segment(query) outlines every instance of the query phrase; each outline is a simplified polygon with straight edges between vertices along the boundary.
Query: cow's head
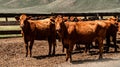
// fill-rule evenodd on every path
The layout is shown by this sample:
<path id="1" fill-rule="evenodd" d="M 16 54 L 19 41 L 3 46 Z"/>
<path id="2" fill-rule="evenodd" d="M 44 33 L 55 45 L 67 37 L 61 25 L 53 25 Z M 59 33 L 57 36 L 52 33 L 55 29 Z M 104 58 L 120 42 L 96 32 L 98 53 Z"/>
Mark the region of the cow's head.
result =
<path id="1" fill-rule="evenodd" d="M 112 25 L 112 29 L 113 27 L 115 31 L 118 31 L 118 25 L 119 27 L 117 20 L 118 22 L 118 18 L 112 17 L 107 20 L 109 20 L 111 25 Z"/>
<path id="2" fill-rule="evenodd" d="M 55 19 L 50 19 L 54 22 L 55 22 L 56 31 L 59 31 L 60 29 L 60 25 L 63 21 L 64 23 L 64 18 L 60 15 L 57 16 L 53 18 Z"/>
<path id="3" fill-rule="evenodd" d="M 53 23 L 54 21 L 55 26 L 55 30 L 56 30 L 57 37 L 59 40 L 60 42 L 61 40 L 61 33 L 60 35 L 61 28 L 60 24 L 67 20 L 67 18 L 63 19 L 64 18 L 60 15 L 56 16 L 54 16 L 50 19 Z"/>
<path id="4" fill-rule="evenodd" d="M 23 28 L 25 26 L 26 20 L 30 19 L 32 17 L 28 17 L 24 14 L 23 14 L 19 17 L 16 16 L 15 19 L 20 22 L 20 27 Z"/>
<path id="5" fill-rule="evenodd" d="M 74 22 L 76 18 L 77 17 L 71 16 L 69 20 L 72 22 Z"/>

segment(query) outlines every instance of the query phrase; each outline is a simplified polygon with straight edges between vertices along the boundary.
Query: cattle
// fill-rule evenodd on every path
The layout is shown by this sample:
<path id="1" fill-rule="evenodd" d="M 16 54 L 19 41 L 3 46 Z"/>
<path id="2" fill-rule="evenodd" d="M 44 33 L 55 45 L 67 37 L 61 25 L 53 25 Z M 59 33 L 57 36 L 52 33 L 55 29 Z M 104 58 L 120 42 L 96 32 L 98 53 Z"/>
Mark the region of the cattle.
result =
<path id="1" fill-rule="evenodd" d="M 107 34 L 110 34 L 106 36 L 111 36 L 112 38 L 113 44 L 114 42 L 114 47 L 115 47 L 114 51 L 117 52 L 117 48 L 118 46 L 116 44 L 116 40 L 118 29 L 119 26 L 118 25 L 117 19 L 115 18 L 110 18 L 109 20 L 111 23 L 111 25 L 107 32 Z M 110 44 L 109 40 L 110 42 L 110 37 L 106 38 L 108 39 L 107 44 L 109 45 Z M 109 31 L 109 32 L 108 33 L 108 31 Z M 109 42 L 109 43 L 108 44 L 108 42 Z M 109 47 L 109 46 L 108 45 L 108 47 Z M 108 49 L 109 51 L 109 48 Z"/>
<path id="2" fill-rule="evenodd" d="M 106 42 L 106 48 L 107 46 L 106 52 L 108 52 L 110 47 L 110 41 L 111 43 L 110 38 L 111 36 L 114 46 L 114 51 L 117 52 L 118 45 L 117 47 L 116 42 L 116 38 L 118 30 L 118 25 L 117 18 L 112 17 L 110 18 L 106 19 L 108 20 L 91 20 L 94 21 L 101 21 L 110 25 L 108 26 L 107 30 L 106 35 L 106 40 L 105 38 Z M 76 49 L 79 49 L 80 48 L 78 43 L 77 45 L 76 43 Z M 89 46 L 87 47 L 85 47 L 89 49 L 91 47 Z M 92 43 L 91 44 L 92 46 Z"/>
<path id="3" fill-rule="evenodd" d="M 23 14 L 19 17 L 15 17 L 17 21 L 18 21 L 20 22 L 20 26 L 22 30 L 22 35 L 23 33 L 24 40 L 26 51 L 26 58 L 30 52 L 30 58 L 32 55 L 32 49 L 34 42 L 34 40 L 47 40 L 49 44 L 49 51 L 48 55 L 52 55 L 50 54 L 54 55 L 55 53 L 56 40 L 56 36 L 55 25 L 51 20 L 52 19 L 48 18 L 43 20 L 33 20 L 29 19 L 32 18 L 24 14 Z M 53 50 L 52 52 L 52 48 L 53 46 Z M 30 44 L 27 43 L 30 42 Z"/>
<path id="4" fill-rule="evenodd" d="M 72 60 L 71 55 L 71 53 L 73 49 L 74 44 L 77 43 L 79 44 L 83 44 L 87 45 L 96 40 L 98 40 L 100 53 L 99 58 L 102 58 L 103 46 L 103 40 L 105 36 L 106 32 L 105 34 L 106 31 L 106 28 L 105 28 L 94 22 L 90 23 L 92 22 L 88 23 L 90 22 L 84 23 L 82 23 L 80 22 L 77 23 L 71 22 L 75 24 L 71 24 L 70 22 L 65 22 L 67 23 L 63 23 L 61 26 L 61 29 L 65 32 L 61 32 L 63 41 L 65 45 L 69 45 L 70 46 L 65 48 L 67 48 L 67 55 L 66 62 L 70 56 L 71 61 Z M 64 34 L 68 35 L 69 36 L 64 36 Z"/>
<path id="5" fill-rule="evenodd" d="M 117 52 L 116 38 L 118 30 L 118 25 L 117 18 L 112 17 L 110 18 L 106 19 L 108 20 L 95 20 L 98 21 L 105 21 L 103 22 L 109 24 L 108 29 L 107 27 L 106 38 L 106 44 L 107 48 L 106 52 L 110 51 L 109 50 L 110 44 L 111 40 L 110 42 L 110 37 L 112 37 L 112 39 L 114 46 L 114 51 Z"/>
<path id="6" fill-rule="evenodd" d="M 71 62 L 72 60 L 71 54 L 73 49 L 73 48 L 76 43 L 79 44 L 85 44 L 87 45 L 96 40 L 98 41 L 100 54 L 99 55 L 99 59 L 103 58 L 102 57 L 103 49 L 104 45 L 103 47 L 103 41 L 106 35 L 107 24 L 105 23 L 97 23 L 97 21 L 95 22 L 96 21 L 92 21 L 88 22 L 90 21 L 79 22 L 75 23 L 77 22 L 73 22 L 65 21 L 67 22 L 62 21 L 65 20 L 61 17 L 57 17 L 54 21 L 56 26 L 56 30 L 59 35 L 62 39 L 63 46 L 66 48 L 66 61 L 68 61 L 69 57 Z M 59 19 L 60 21 L 57 20 Z"/>

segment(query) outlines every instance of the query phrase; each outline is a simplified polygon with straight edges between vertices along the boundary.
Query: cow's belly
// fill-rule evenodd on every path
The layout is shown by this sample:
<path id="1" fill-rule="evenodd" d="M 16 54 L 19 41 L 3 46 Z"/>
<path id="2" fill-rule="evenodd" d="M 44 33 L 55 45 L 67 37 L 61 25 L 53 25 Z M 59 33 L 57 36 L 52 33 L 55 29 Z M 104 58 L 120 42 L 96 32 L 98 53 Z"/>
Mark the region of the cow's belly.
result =
<path id="1" fill-rule="evenodd" d="M 50 38 L 50 34 L 46 33 L 37 33 L 37 35 L 35 37 L 36 40 L 47 40 L 48 38 L 49 36 Z"/>
<path id="2" fill-rule="evenodd" d="M 72 39 L 78 43 L 83 44 L 90 43 L 94 41 L 95 41 L 96 37 L 95 35 L 88 35 L 84 36 L 77 36 L 74 40 L 74 38 Z"/>
<path id="3" fill-rule="evenodd" d="M 44 37 L 46 38 L 40 37 L 36 37 L 35 40 L 47 40 L 49 38 L 47 37 L 48 38 Z"/>

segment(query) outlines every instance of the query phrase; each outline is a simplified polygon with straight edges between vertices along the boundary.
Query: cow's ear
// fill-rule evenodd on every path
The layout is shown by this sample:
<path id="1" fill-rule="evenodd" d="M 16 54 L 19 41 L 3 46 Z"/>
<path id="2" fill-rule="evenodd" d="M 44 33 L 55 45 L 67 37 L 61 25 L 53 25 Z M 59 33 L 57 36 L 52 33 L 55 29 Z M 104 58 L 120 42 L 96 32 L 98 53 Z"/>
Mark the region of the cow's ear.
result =
<path id="1" fill-rule="evenodd" d="M 18 22 L 20 18 L 17 16 L 15 16 L 15 18 Z"/>
<path id="2" fill-rule="evenodd" d="M 61 15 L 59 15 L 56 17 L 63 18 L 63 16 Z"/>
<path id="3" fill-rule="evenodd" d="M 115 21 L 118 21 L 118 18 L 115 18 Z"/>
<path id="4" fill-rule="evenodd" d="M 108 18 L 109 21 L 113 20 L 111 19 L 113 18 Z"/>
<path id="5" fill-rule="evenodd" d="M 118 19 L 114 17 L 112 17 L 107 20 L 113 21 L 111 20 L 116 21 L 118 20 Z"/>
<path id="6" fill-rule="evenodd" d="M 26 19 L 28 20 L 32 18 L 32 16 L 28 16 Z"/>
<path id="7" fill-rule="evenodd" d="M 53 22 L 55 22 L 55 20 L 53 18 L 49 19 Z"/>

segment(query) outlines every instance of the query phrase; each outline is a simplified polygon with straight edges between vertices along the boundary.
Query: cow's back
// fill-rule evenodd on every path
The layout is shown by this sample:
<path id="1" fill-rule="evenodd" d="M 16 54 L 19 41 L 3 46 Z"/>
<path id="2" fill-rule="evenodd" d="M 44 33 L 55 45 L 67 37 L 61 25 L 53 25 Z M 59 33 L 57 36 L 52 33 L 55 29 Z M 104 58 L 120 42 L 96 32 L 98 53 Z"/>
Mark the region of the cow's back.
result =
<path id="1" fill-rule="evenodd" d="M 39 20 L 37 21 L 29 21 L 31 25 L 34 25 L 33 27 L 31 26 L 31 27 L 34 32 L 33 33 L 35 32 L 35 39 L 38 40 L 47 40 L 49 38 L 47 37 L 52 37 L 55 33 L 55 24 L 52 24 L 52 23 L 48 21 Z"/>
<path id="2" fill-rule="evenodd" d="M 86 43 L 90 43 L 95 40 L 97 36 L 99 36 L 102 32 L 103 31 L 100 32 L 101 29 L 104 29 L 97 23 L 92 21 L 90 22 L 85 22 L 87 23 L 83 22 L 73 23 L 75 22 L 71 23 L 73 22 L 67 22 L 65 23 L 67 28 L 68 34 L 65 35 L 69 36 L 67 38 L 73 41 L 75 41 L 75 43 L 84 43 L 82 44 Z"/>

